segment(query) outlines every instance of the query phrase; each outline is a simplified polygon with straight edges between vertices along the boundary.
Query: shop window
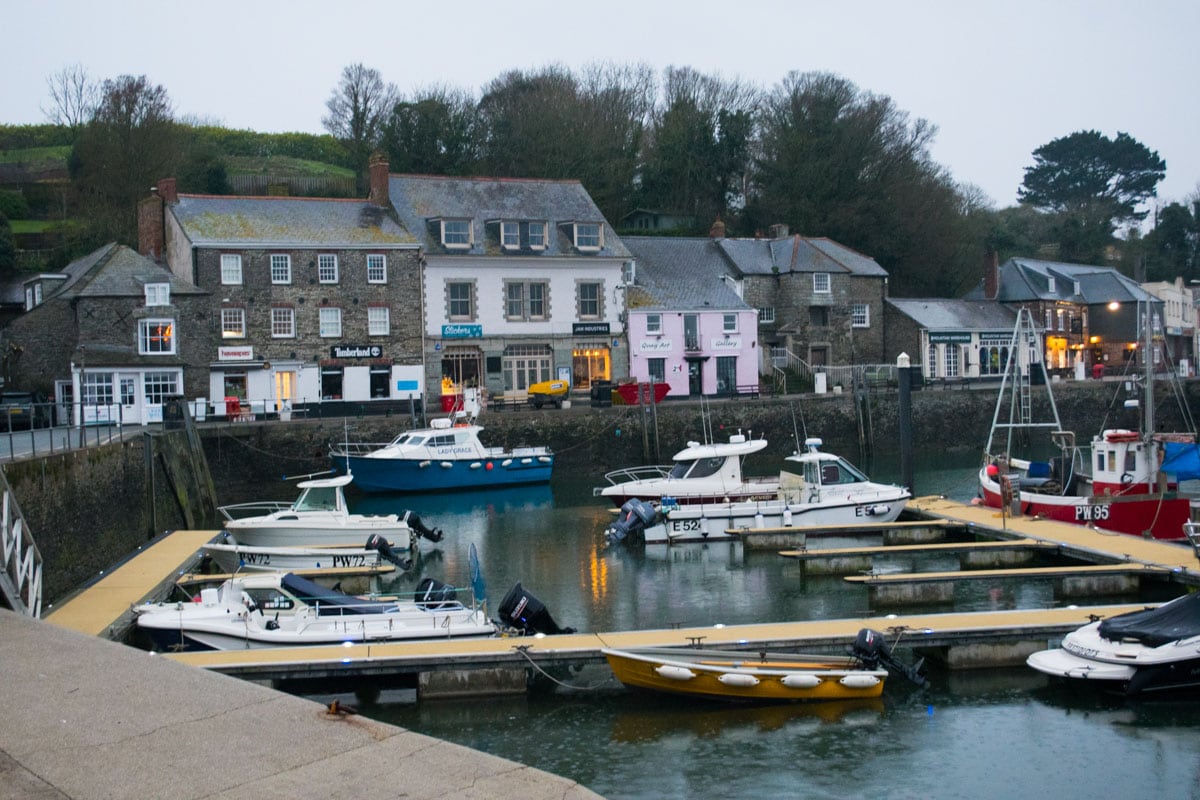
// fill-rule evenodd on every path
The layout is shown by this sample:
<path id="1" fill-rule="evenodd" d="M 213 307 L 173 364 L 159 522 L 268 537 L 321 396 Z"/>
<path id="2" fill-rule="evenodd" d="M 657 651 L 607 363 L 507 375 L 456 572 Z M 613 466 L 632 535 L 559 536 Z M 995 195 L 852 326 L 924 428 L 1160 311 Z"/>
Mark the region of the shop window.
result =
<path id="1" fill-rule="evenodd" d="M 343 370 L 339 368 L 326 367 L 321 369 L 321 394 L 323 400 L 341 400 L 343 396 Z"/>
<path id="2" fill-rule="evenodd" d="M 372 399 L 382 399 L 390 397 L 390 367 L 382 366 L 384 367 L 371 367 L 369 374 L 370 395 Z"/>
<path id="3" fill-rule="evenodd" d="M 664 358 L 651 358 L 647 359 L 648 373 L 650 380 L 656 383 L 666 383 L 665 360 Z"/>
<path id="4" fill-rule="evenodd" d="M 146 372 L 143 377 L 143 385 L 146 402 L 150 404 L 162 404 L 166 398 L 179 394 L 178 373 L 174 372 Z"/>
<path id="5" fill-rule="evenodd" d="M 96 373 L 85 373 L 82 378 L 81 395 L 82 403 L 86 405 L 111 405 L 114 399 L 113 384 L 113 374 L 109 372 L 98 372 Z"/>

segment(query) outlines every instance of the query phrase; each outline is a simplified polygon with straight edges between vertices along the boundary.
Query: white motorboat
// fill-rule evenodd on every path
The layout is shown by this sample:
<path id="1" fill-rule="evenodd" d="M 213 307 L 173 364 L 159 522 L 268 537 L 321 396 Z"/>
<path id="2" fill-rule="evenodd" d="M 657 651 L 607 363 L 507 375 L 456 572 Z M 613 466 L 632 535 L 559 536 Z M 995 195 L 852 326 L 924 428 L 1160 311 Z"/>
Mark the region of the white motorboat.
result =
<path id="1" fill-rule="evenodd" d="M 606 529 L 606 536 L 612 542 L 632 537 L 648 544 L 730 540 L 736 536 L 728 532 L 733 529 L 802 528 L 849 524 L 882 523 L 896 521 L 912 494 L 904 487 L 872 482 L 866 475 L 840 456 L 821 451 L 822 439 L 810 438 L 805 441 L 806 451 L 786 457 L 779 476 L 778 488 L 771 496 L 752 500 L 677 504 L 665 498 L 658 506 L 633 499 L 622 507 L 617 520 Z"/>
<path id="2" fill-rule="evenodd" d="M 377 534 L 371 534 L 363 545 L 302 545 L 278 547 L 263 547 L 240 544 L 227 532 L 223 532 L 215 540 L 204 545 L 202 549 L 222 571 L 227 573 L 269 571 L 288 571 L 325 568 L 366 570 L 382 567 L 389 563 L 403 570 L 410 569 L 417 551 L 416 534 L 412 533 L 409 539 L 400 543 L 392 543 Z"/>
<path id="3" fill-rule="evenodd" d="M 672 501 L 679 505 L 768 499 L 779 490 L 779 481 L 772 477 L 748 478 L 743 476 L 743 461 L 746 456 L 763 450 L 767 445 L 766 439 L 749 439 L 743 433 L 731 435 L 728 442 L 712 443 L 688 442 L 686 448 L 673 455 L 673 465 L 658 465 L 627 468 L 610 472 L 604 476 L 610 485 L 593 489 L 594 495 L 608 498 L 619 508 L 632 499 L 656 503 Z"/>
<path id="4" fill-rule="evenodd" d="M 299 482 L 300 495 L 293 503 L 259 502 L 223 506 L 218 509 L 226 519 L 224 528 L 236 544 L 251 547 L 286 547 L 322 545 L 360 546 L 372 535 L 380 536 L 389 542 L 403 545 L 414 541 L 414 533 L 435 542 L 442 538 L 441 530 L 428 528 L 414 513 L 375 515 L 356 514 L 349 511 L 343 488 L 351 483 L 352 475 L 333 476 Z"/>
<path id="5" fill-rule="evenodd" d="M 1027 664 L 1040 672 L 1078 684 L 1085 684 L 1130 697 L 1142 697 L 1200 691 L 1200 593 L 1193 592 L 1159 606 L 1092 622 L 1068 634 L 1059 647 L 1034 653 L 1028 657 Z"/>
<path id="6" fill-rule="evenodd" d="M 160 650 L 269 648 L 348 643 L 370 643 L 489 636 L 496 634 L 496 626 L 474 602 L 468 606 L 457 599 L 457 590 L 430 578 L 423 579 L 412 599 L 375 600 L 347 595 L 291 573 L 266 572 L 235 577 L 214 588 L 204 588 L 195 602 L 152 603 L 134 607 L 137 625 Z"/>

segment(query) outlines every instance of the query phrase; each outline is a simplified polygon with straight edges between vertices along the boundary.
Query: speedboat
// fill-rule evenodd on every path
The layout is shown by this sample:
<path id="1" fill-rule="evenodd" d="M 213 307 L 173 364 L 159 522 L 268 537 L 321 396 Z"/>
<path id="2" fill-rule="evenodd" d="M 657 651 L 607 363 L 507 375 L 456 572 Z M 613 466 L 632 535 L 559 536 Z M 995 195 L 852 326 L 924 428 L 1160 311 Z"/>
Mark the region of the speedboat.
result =
<path id="1" fill-rule="evenodd" d="M 846 656 L 811 655 L 682 648 L 644 648 L 625 650 L 606 648 L 602 650 L 616 678 L 627 687 L 716 700 L 739 701 L 827 701 L 880 697 L 890 669 L 898 671 L 920 685 L 927 683 L 920 673 L 920 665 L 906 666 L 894 658 L 881 633 L 863 628 Z"/>
<path id="2" fill-rule="evenodd" d="M 1092 622 L 1066 635 L 1060 647 L 1032 653 L 1026 663 L 1040 672 L 1078 684 L 1086 684 L 1131 697 L 1142 697 L 1179 693 L 1190 693 L 1200 690 L 1200 593 L 1193 592 L 1159 606 Z"/>
<path id="3" fill-rule="evenodd" d="M 410 512 L 373 515 L 350 513 L 343 490 L 353 479 L 348 475 L 333 476 L 299 482 L 300 495 L 293 503 L 257 502 L 223 506 L 218 509 L 226 519 L 223 527 L 233 543 L 247 547 L 270 548 L 321 545 L 360 545 L 373 535 L 404 546 L 421 536 L 435 542 L 441 540 L 442 532 L 425 525 L 418 516 Z"/>
<path id="4" fill-rule="evenodd" d="M 742 471 L 745 456 L 762 451 L 768 445 L 765 439 L 749 439 L 743 434 L 730 435 L 729 442 L 713 443 L 688 442 L 686 447 L 673 456 L 673 465 L 656 465 L 626 468 L 609 472 L 604 476 L 610 485 L 595 488 L 592 494 L 608 498 L 619 508 L 631 499 L 659 503 L 670 497 L 679 505 L 765 499 L 775 494 L 780 486 L 774 478 L 745 478 Z"/>
<path id="5" fill-rule="evenodd" d="M 1154 430 L 1153 378 L 1142 378 L 1145 398 L 1129 398 L 1126 407 L 1141 407 L 1141 430 L 1106 428 L 1091 438 L 1090 449 L 1076 444 L 1075 433 L 1063 430 L 1044 363 L 1036 362 L 1023 371 L 1016 356 L 1008 357 L 979 477 L 980 501 L 985 505 L 1025 515 L 1088 526 L 1096 530 L 1164 540 L 1184 540 L 1184 525 L 1193 518 L 1192 500 L 1179 491 L 1178 480 L 1200 477 L 1200 458 L 1194 435 L 1189 442 L 1170 443 Z M 1015 430 L 1050 432 L 1042 452 L 1058 452 L 1054 457 L 1022 458 L 1013 452 Z M 1031 370 L 1038 370 L 1047 392 L 1051 416 L 1034 420 L 1028 395 Z M 1020 310 L 1009 353 L 1017 354 L 1024 341 L 1034 341 L 1036 336 L 1028 310 Z M 1153 352 L 1154 340 L 1147 338 L 1145 356 Z M 1007 393 L 1010 409 L 1003 409 Z M 1153 326 L 1145 324 L 1148 337 Z"/>
<path id="6" fill-rule="evenodd" d="M 364 544 L 358 546 L 342 545 L 301 545 L 277 547 L 250 546 L 238 543 L 226 530 L 201 548 L 226 574 L 241 571 L 287 571 L 328 568 L 369 571 L 383 567 L 389 563 L 403 570 L 409 570 L 413 563 L 413 554 L 417 554 L 416 533 L 412 533 L 407 541 L 393 544 L 377 534 L 371 534 Z"/>
<path id="7" fill-rule="evenodd" d="M 820 450 L 823 441 L 816 437 L 805 440 L 806 451 L 787 456 L 779 474 L 778 489 L 770 496 L 744 501 L 716 501 L 680 504 L 667 497 L 657 506 L 634 499 L 622 506 L 617 519 L 605 530 L 609 541 L 620 541 L 632 536 L 648 545 L 655 544 L 729 540 L 735 538 L 737 529 L 802 528 L 849 524 L 888 523 L 897 519 L 912 494 L 904 487 L 873 482 L 862 472 L 842 457 Z"/>
<path id="8" fill-rule="evenodd" d="M 156 647 L 163 650 L 194 649 L 220 650 L 356 643 L 373 643 L 488 636 L 496 634 L 496 626 L 476 604 L 464 605 L 457 597 L 457 590 L 431 578 L 422 579 L 412 599 L 377 600 L 344 594 L 292 573 L 266 572 L 234 577 L 217 587 L 203 588 L 195 602 L 149 603 L 134 607 L 137 627 L 148 634 Z"/>
<path id="9" fill-rule="evenodd" d="M 336 469 L 353 477 L 353 484 L 365 492 L 422 492 L 461 489 L 476 489 L 550 481 L 554 460 L 553 452 L 544 446 L 509 448 L 483 446 L 479 438 L 483 428 L 456 412 L 456 417 L 434 419 L 429 428 L 406 430 L 387 444 L 347 443 L 330 446 L 330 457 Z"/>

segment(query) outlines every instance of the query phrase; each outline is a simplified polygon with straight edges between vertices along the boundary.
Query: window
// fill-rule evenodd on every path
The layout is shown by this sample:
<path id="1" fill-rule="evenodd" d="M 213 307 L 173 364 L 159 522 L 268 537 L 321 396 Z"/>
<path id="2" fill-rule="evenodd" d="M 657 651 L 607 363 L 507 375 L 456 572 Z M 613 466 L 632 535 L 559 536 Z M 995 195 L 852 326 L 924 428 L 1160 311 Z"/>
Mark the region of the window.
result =
<path id="1" fill-rule="evenodd" d="M 448 300 L 448 316 L 450 320 L 473 320 L 475 316 L 473 297 L 475 284 L 467 282 L 454 282 L 447 284 Z"/>
<path id="2" fill-rule="evenodd" d="M 580 250 L 599 250 L 602 246 L 602 239 L 601 226 L 597 223 L 575 223 L 574 230 L 575 247 Z"/>
<path id="3" fill-rule="evenodd" d="M 647 358 L 648 374 L 651 381 L 657 383 L 665 383 L 665 358 Z"/>
<path id="4" fill-rule="evenodd" d="M 1052 309 L 1045 309 L 1045 330 L 1049 331 L 1053 329 Z"/>
<path id="5" fill-rule="evenodd" d="M 26 311 L 30 310 L 35 307 L 33 299 L 33 290 L 29 287 L 25 287 L 25 309 Z"/>
<path id="6" fill-rule="evenodd" d="M 149 283 L 144 286 L 146 306 L 163 306 L 170 305 L 170 283 Z"/>
<path id="7" fill-rule="evenodd" d="M 368 283 L 375 283 L 377 284 L 386 283 L 387 279 L 387 271 L 386 256 L 379 254 L 369 254 L 366 261 L 367 267 L 367 277 Z"/>
<path id="8" fill-rule="evenodd" d="M 601 315 L 601 283 L 578 283 L 578 315 L 580 319 L 599 319 Z"/>
<path id="9" fill-rule="evenodd" d="M 536 250 L 546 249 L 546 224 L 543 222 L 530 222 L 528 225 L 528 243 L 530 248 Z"/>
<path id="10" fill-rule="evenodd" d="M 501 244 L 504 249 L 518 249 L 520 246 L 520 235 L 519 224 L 516 222 L 501 222 Z"/>
<path id="11" fill-rule="evenodd" d="M 823 272 L 813 274 L 813 292 L 819 294 L 829 294 L 831 291 L 830 274 Z"/>
<path id="12" fill-rule="evenodd" d="M 114 396 L 113 389 L 113 374 L 106 372 L 101 373 L 87 373 L 83 375 L 81 388 L 82 402 L 87 405 L 112 405 Z"/>
<path id="13" fill-rule="evenodd" d="M 373 399 L 381 399 L 390 397 L 390 387 L 391 383 L 390 376 L 391 369 L 386 367 L 371 367 L 369 370 L 369 385 L 370 397 Z"/>
<path id="14" fill-rule="evenodd" d="M 333 254 L 320 254 L 318 257 L 318 278 L 320 283 L 330 284 L 338 282 L 338 263 L 337 256 Z"/>
<path id="15" fill-rule="evenodd" d="M 1047 292 L 1052 294 L 1056 292 L 1056 279 L 1052 276 L 1047 276 Z"/>
<path id="16" fill-rule="evenodd" d="M 222 338 L 244 338 L 246 335 L 245 310 L 241 308 L 221 308 Z"/>
<path id="17" fill-rule="evenodd" d="M 375 336 L 385 336 L 390 334 L 390 310 L 388 307 L 372 306 L 367 309 L 368 325 L 368 335 Z"/>
<path id="18" fill-rule="evenodd" d="M 293 308 L 287 307 L 275 307 L 271 309 L 271 336 L 274 338 L 295 338 L 295 313 Z"/>
<path id="19" fill-rule="evenodd" d="M 944 348 L 944 367 L 945 365 L 944 377 L 950 378 L 959 376 L 959 348 L 948 344 Z"/>
<path id="20" fill-rule="evenodd" d="M 1065 309 L 1057 309 L 1056 314 L 1057 330 L 1061 332 L 1066 330 L 1065 323 Z"/>
<path id="21" fill-rule="evenodd" d="M 646 332 L 649 334 L 660 334 L 662 331 L 662 317 L 660 313 L 646 314 Z"/>
<path id="22" fill-rule="evenodd" d="M 322 337 L 331 338 L 341 337 L 342 325 L 341 308 L 335 308 L 325 307 L 319 309 L 319 335 Z"/>
<path id="23" fill-rule="evenodd" d="M 870 308 L 869 304 L 854 304 L 851 308 L 851 321 L 852 327 L 858 327 L 865 328 L 870 326 Z"/>
<path id="24" fill-rule="evenodd" d="M 507 282 L 506 287 L 506 318 L 513 320 L 532 319 L 544 319 L 546 315 L 546 302 L 547 284 L 542 282 Z"/>
<path id="25" fill-rule="evenodd" d="M 937 377 L 937 369 L 938 345 L 931 342 L 928 347 L 928 357 L 927 362 L 928 373 L 926 377 L 931 379 Z"/>
<path id="26" fill-rule="evenodd" d="M 242 284 L 242 259 L 240 255 L 226 254 L 221 255 L 221 283 L 224 285 L 238 285 Z"/>
<path id="27" fill-rule="evenodd" d="M 775 309 L 772 307 L 763 307 L 758 309 L 758 322 L 761 324 L 773 324 L 775 321 Z"/>
<path id="28" fill-rule="evenodd" d="M 471 246 L 471 224 L 469 219 L 455 219 L 453 220 L 443 220 L 441 224 L 442 230 L 442 244 L 448 248 L 465 249 Z"/>
<path id="29" fill-rule="evenodd" d="M 179 394 L 178 379 L 178 372 L 146 372 L 143 377 L 144 394 L 146 402 L 150 404 L 162 404 L 166 398 Z"/>
<path id="30" fill-rule="evenodd" d="M 174 321 L 169 319 L 145 319 L 139 321 L 139 353 L 143 355 L 167 355 L 175 353 L 175 341 L 173 333 L 173 327 Z"/>
<path id="31" fill-rule="evenodd" d="M 282 254 L 273 254 L 270 258 L 271 283 L 275 284 L 291 284 L 291 256 Z"/>
<path id="32" fill-rule="evenodd" d="M 323 400 L 338 400 L 342 399 L 343 393 L 343 369 L 335 367 L 326 367 L 321 369 L 321 395 Z"/>
<path id="33" fill-rule="evenodd" d="M 736 393 L 737 387 L 737 356 L 721 356 L 716 358 L 717 393 L 723 395 L 731 395 Z"/>
<path id="34" fill-rule="evenodd" d="M 737 318 L 737 314 L 733 313 L 727 313 L 723 315 L 723 327 L 722 329 L 724 333 L 736 333 L 738 329 Z"/>

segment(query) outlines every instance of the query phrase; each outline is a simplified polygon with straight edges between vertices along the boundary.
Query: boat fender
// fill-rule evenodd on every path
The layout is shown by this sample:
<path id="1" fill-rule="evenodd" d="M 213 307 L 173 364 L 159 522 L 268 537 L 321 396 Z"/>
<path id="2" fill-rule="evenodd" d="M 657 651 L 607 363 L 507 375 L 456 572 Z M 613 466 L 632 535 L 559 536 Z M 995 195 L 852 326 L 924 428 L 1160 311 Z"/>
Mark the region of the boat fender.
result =
<path id="1" fill-rule="evenodd" d="M 453 467 L 453 463 L 449 461 L 443 461 L 439 463 L 442 468 L 449 469 Z"/>
<path id="2" fill-rule="evenodd" d="M 732 687 L 749 688 L 758 685 L 760 681 L 756 676 L 743 673 L 726 673 L 718 676 L 718 681 L 723 684 Z"/>
<path id="3" fill-rule="evenodd" d="M 428 460 L 424 460 L 420 462 L 419 461 L 418 466 L 422 469 L 429 466 L 431 462 Z"/>
<path id="4" fill-rule="evenodd" d="M 482 467 L 482 463 L 480 462 L 473 462 L 469 465 L 472 470 L 478 469 Z"/>
<path id="5" fill-rule="evenodd" d="M 547 456 L 539 456 L 537 460 L 542 463 L 551 463 L 552 459 Z"/>
<path id="6" fill-rule="evenodd" d="M 501 462 L 501 466 L 506 467 L 510 466 L 512 463 L 512 459 L 510 458 L 506 459 Z"/>
<path id="7" fill-rule="evenodd" d="M 799 673 L 785 675 L 780 679 L 780 683 L 788 688 L 797 689 L 811 689 L 816 687 L 822 683 L 822 679 L 818 675 Z"/>
<path id="8" fill-rule="evenodd" d="M 756 513 L 754 519 L 755 524 L 755 528 L 761 529 L 764 525 L 764 517 L 760 510 L 760 512 Z"/>
<path id="9" fill-rule="evenodd" d="M 885 504 L 879 504 L 867 507 L 866 511 L 867 515 L 872 516 L 885 515 L 890 511 L 890 507 Z"/>
<path id="10" fill-rule="evenodd" d="M 879 684 L 879 678 L 873 675 L 867 674 L 855 674 L 842 677 L 839 681 L 840 684 L 848 688 L 864 689 L 873 687 Z"/>
<path id="11" fill-rule="evenodd" d="M 793 514 L 790 508 L 786 508 L 783 513 L 783 527 L 791 527 L 793 524 Z"/>
<path id="12" fill-rule="evenodd" d="M 660 676 L 671 680 L 682 681 L 690 680 L 695 678 L 696 674 L 688 668 L 671 665 L 660 665 L 653 670 Z"/>

